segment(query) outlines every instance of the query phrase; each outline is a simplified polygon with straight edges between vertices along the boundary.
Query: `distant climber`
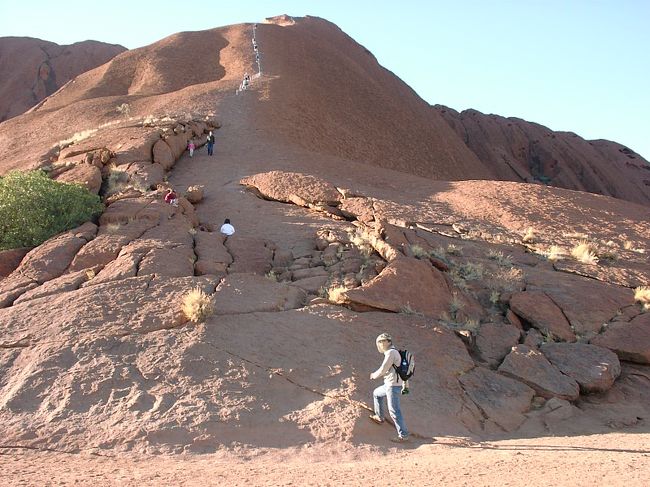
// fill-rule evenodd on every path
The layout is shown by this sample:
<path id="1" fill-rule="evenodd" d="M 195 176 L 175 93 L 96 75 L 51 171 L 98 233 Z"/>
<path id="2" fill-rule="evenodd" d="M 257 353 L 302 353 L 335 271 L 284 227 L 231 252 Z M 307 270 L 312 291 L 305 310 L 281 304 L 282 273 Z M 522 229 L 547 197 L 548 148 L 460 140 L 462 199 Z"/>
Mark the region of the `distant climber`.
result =
<path id="1" fill-rule="evenodd" d="M 227 236 L 232 236 L 235 232 L 235 230 L 230 221 L 230 219 L 226 218 L 223 224 L 220 229 L 221 233 Z"/>
<path id="2" fill-rule="evenodd" d="M 178 206 L 178 197 L 176 193 L 171 189 L 168 189 L 166 194 L 164 197 L 164 201 L 169 204 L 176 207 Z"/>
<path id="3" fill-rule="evenodd" d="M 211 156 L 213 155 L 215 140 L 215 136 L 214 136 L 212 131 L 210 131 L 207 137 L 207 147 L 208 155 Z"/>
<path id="4" fill-rule="evenodd" d="M 399 376 L 394 366 L 399 367 L 401 360 L 400 352 L 392 345 L 392 337 L 387 333 L 382 333 L 376 339 L 377 350 L 384 355 L 384 359 L 379 369 L 378 369 L 369 376 L 372 381 L 383 376 L 384 384 L 376 388 L 373 393 L 374 405 L 374 410 L 375 414 L 370 416 L 371 420 L 378 424 L 382 424 L 384 421 L 385 414 L 384 397 L 387 400 L 388 410 L 390 416 L 393 421 L 397 431 L 398 436 L 390 440 L 399 443 L 408 441 L 408 432 L 401 412 L 400 403 L 403 381 Z"/>
<path id="5" fill-rule="evenodd" d="M 193 157 L 193 154 L 195 149 L 195 145 L 192 139 L 188 143 L 187 148 L 189 152 L 190 157 Z"/>

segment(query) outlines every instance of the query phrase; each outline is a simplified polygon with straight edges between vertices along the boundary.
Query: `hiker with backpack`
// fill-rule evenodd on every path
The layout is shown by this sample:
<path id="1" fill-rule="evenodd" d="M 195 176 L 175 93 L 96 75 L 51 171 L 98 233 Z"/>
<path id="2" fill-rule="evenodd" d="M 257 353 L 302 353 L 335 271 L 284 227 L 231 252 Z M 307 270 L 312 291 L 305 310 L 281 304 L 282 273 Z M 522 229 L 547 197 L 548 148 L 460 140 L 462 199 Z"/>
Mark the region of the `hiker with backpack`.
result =
<path id="1" fill-rule="evenodd" d="M 405 350 L 400 352 L 392 345 L 392 337 L 387 333 L 382 333 L 376 339 L 377 350 L 384 355 L 384 359 L 380 367 L 370 375 L 371 381 L 383 377 L 384 383 L 373 391 L 374 407 L 375 414 L 369 418 L 377 424 L 383 424 L 384 420 L 385 398 L 388 406 L 388 412 L 395 425 L 398 436 L 390 440 L 397 443 L 408 441 L 408 432 L 400 409 L 400 398 L 402 394 L 408 394 L 408 379 L 413 375 L 414 367 L 414 362 L 412 354 Z"/>

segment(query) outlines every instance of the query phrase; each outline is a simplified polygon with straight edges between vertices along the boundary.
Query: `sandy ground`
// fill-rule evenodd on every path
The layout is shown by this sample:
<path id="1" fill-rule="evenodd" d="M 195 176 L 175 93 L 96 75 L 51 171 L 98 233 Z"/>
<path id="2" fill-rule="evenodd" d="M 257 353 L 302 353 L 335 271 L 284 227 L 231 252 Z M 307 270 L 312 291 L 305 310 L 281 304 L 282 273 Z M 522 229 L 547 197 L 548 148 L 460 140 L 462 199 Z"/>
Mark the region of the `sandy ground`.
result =
<path id="1" fill-rule="evenodd" d="M 439 438 L 434 444 L 418 443 L 381 451 L 363 446 L 340 445 L 306 446 L 297 450 L 248 450 L 244 448 L 225 454 L 147 457 L 131 455 L 102 456 L 21 450 L 7 450 L 0 452 L 0 485 L 14 486 L 111 485 L 133 486 L 148 485 L 312 486 L 433 485 L 474 486 L 647 486 L 650 473 L 650 434 L 617 433 L 605 435 L 519 439 L 487 443 L 473 443 L 454 438 Z"/>

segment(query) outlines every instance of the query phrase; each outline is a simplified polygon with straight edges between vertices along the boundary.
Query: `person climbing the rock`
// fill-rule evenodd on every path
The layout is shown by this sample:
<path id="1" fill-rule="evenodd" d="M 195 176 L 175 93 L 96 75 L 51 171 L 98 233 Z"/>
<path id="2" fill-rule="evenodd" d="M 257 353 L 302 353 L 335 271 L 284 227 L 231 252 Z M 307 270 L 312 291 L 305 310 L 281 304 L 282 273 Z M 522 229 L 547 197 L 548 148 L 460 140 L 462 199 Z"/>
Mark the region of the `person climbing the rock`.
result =
<path id="1" fill-rule="evenodd" d="M 220 232 L 224 235 L 228 236 L 232 236 L 235 232 L 235 230 L 233 226 L 230 221 L 230 219 L 226 218 L 223 224 L 220 229 Z"/>
<path id="2" fill-rule="evenodd" d="M 211 156 L 213 155 L 214 146 L 215 142 L 215 138 L 212 131 L 210 131 L 207 137 L 207 147 L 208 155 Z"/>
<path id="3" fill-rule="evenodd" d="M 376 345 L 378 352 L 384 355 L 383 361 L 380 367 L 370 375 L 370 379 L 373 380 L 383 377 L 384 383 L 373 391 L 374 409 L 375 414 L 370 416 L 370 419 L 377 424 L 383 424 L 385 415 L 385 405 L 384 398 L 387 402 L 389 415 L 393 421 L 397 431 L 397 437 L 391 439 L 391 441 L 399 443 L 408 441 L 408 432 L 401 412 L 400 403 L 403 381 L 399 376 L 394 366 L 399 366 L 401 361 L 400 352 L 392 345 L 392 337 L 387 333 L 382 333 L 376 339 Z"/>
<path id="4" fill-rule="evenodd" d="M 178 198 L 176 193 L 170 188 L 171 189 L 168 189 L 166 194 L 164 197 L 164 201 L 169 204 L 176 207 L 178 206 Z"/>
<path id="5" fill-rule="evenodd" d="M 250 76 L 246 73 L 243 79 L 242 84 L 243 90 L 247 90 L 248 87 L 250 83 Z"/>
<path id="6" fill-rule="evenodd" d="M 195 149 L 195 145 L 193 140 L 189 140 L 187 148 L 189 152 L 190 157 L 193 157 L 193 154 Z"/>

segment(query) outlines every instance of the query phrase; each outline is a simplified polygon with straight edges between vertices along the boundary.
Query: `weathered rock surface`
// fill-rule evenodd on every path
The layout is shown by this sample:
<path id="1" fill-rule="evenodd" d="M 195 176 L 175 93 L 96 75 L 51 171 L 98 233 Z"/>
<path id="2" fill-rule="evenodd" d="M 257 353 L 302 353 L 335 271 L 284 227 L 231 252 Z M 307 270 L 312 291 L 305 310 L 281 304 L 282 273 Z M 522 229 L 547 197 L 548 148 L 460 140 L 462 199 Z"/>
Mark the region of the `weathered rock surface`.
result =
<path id="1" fill-rule="evenodd" d="M 511 310 L 519 316 L 541 331 L 568 342 L 574 342 L 576 338 L 570 324 L 565 317 L 561 310 L 545 293 L 536 291 L 525 291 L 513 294 L 509 302 Z"/>
<path id="2" fill-rule="evenodd" d="M 224 278 L 217 288 L 215 295 L 215 309 L 217 314 L 230 314 L 266 311 L 280 311 L 302 307 L 305 303 L 306 295 L 304 291 L 294 286 L 276 282 L 263 276 L 237 273 L 231 274 Z"/>
<path id="3" fill-rule="evenodd" d="M 521 331 L 515 327 L 510 325 L 493 323 L 485 323 L 480 326 L 475 343 L 476 349 L 481 359 L 491 366 L 495 366 L 499 364 L 508 353 L 510 353 L 511 349 L 518 344 L 521 336 Z"/>
<path id="4" fill-rule="evenodd" d="M 403 311 L 407 307 L 416 312 L 422 313 L 428 316 L 439 318 L 442 314 L 448 312 L 452 296 L 450 288 L 442 273 L 425 262 L 411 258 L 402 257 L 393 261 L 374 279 L 366 286 L 345 292 L 346 300 L 352 303 L 359 304 L 373 308 L 397 312 Z"/>
<path id="5" fill-rule="evenodd" d="M 477 367 L 459 377 L 459 381 L 469 396 L 489 419 L 508 432 L 516 430 L 526 419 L 523 414 L 529 410 L 535 391 L 523 383 L 481 367 Z"/>
<path id="6" fill-rule="evenodd" d="M 532 349 L 524 345 L 517 345 L 498 368 L 499 372 L 522 382 L 534 389 L 537 394 L 547 398 L 556 397 L 572 401 L 579 397 L 579 386 L 575 380 L 562 374 L 559 369 L 550 363 L 541 352 Z"/>
<path id="7" fill-rule="evenodd" d="M 195 264 L 195 271 L 197 275 L 204 275 L 208 274 L 221 275 L 225 274 L 228 267 L 233 261 L 231 254 L 228 251 L 224 244 L 225 236 L 216 232 L 211 232 L 199 231 L 194 235 L 195 247 L 195 252 L 198 258 Z"/>
<path id="8" fill-rule="evenodd" d="M 569 321 L 573 330 L 579 334 L 599 331 L 603 323 L 610 321 L 620 309 L 633 304 L 633 293 L 630 289 L 578 276 L 555 272 L 541 272 L 531 273 L 527 280 L 527 290 L 534 291 L 541 291 L 551 298 L 556 305 L 561 308 L 564 315 Z"/>
<path id="9" fill-rule="evenodd" d="M 304 174 L 278 171 L 258 174 L 243 179 L 239 182 L 246 186 L 254 188 L 264 197 L 268 199 L 305 206 L 312 204 L 337 205 L 342 198 L 342 196 L 333 185 L 316 177 Z"/>
<path id="10" fill-rule="evenodd" d="M 89 164 L 77 164 L 69 170 L 56 177 L 57 181 L 69 183 L 76 183 L 80 184 L 94 194 L 98 194 L 102 183 L 102 177 L 100 169 L 93 165 Z"/>
<path id="11" fill-rule="evenodd" d="M 227 238 L 225 245 L 232 257 L 234 261 L 230 268 L 230 273 L 253 273 L 263 275 L 270 271 L 272 265 L 273 251 L 273 245 L 266 240 L 235 235 Z"/>
<path id="12" fill-rule="evenodd" d="M 32 248 L 21 248 L 19 249 L 13 249 L 2 251 L 0 251 L 0 279 L 7 276 L 17 268 L 21 261 L 25 256 Z"/>
<path id="13" fill-rule="evenodd" d="M 621 360 L 625 360 L 642 364 L 650 364 L 650 313 L 642 313 L 629 322 L 618 322 L 609 324 L 606 331 L 592 339 L 589 343 L 607 348 L 615 352 Z"/>
<path id="14" fill-rule="evenodd" d="M 540 349 L 546 358 L 563 373 L 577 382 L 584 393 L 603 392 L 609 389 L 621 372 L 620 362 L 616 354 L 605 348 L 593 345 L 580 343 L 546 343 L 541 345 Z"/>

